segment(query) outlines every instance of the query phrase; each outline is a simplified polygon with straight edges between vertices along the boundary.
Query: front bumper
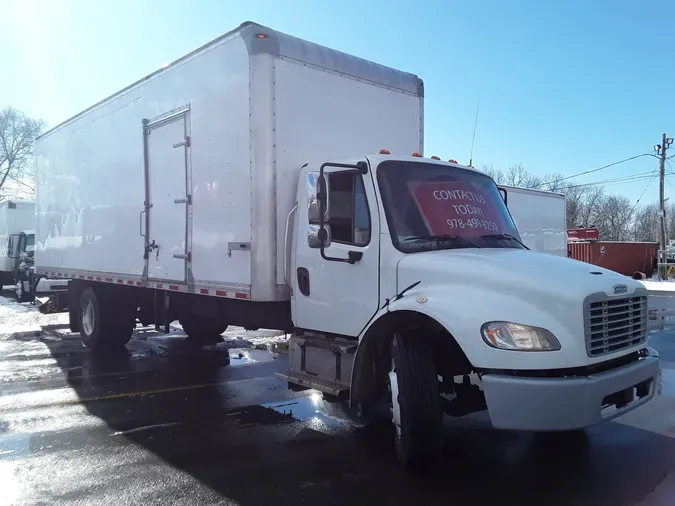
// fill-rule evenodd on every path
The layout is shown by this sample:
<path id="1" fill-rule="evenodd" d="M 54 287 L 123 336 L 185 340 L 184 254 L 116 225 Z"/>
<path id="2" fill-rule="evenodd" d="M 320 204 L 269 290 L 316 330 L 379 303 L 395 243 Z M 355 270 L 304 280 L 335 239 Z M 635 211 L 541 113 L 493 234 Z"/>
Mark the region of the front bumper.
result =
<path id="1" fill-rule="evenodd" d="M 483 389 L 492 425 L 496 428 L 516 430 L 545 431 L 559 431 L 580 429 L 613 419 L 644 404 L 655 396 L 659 366 L 658 354 L 650 348 L 648 356 L 621 367 L 583 377 L 551 378 L 522 377 L 497 374 L 486 374 L 482 376 Z M 612 403 L 619 400 L 619 406 Z"/>

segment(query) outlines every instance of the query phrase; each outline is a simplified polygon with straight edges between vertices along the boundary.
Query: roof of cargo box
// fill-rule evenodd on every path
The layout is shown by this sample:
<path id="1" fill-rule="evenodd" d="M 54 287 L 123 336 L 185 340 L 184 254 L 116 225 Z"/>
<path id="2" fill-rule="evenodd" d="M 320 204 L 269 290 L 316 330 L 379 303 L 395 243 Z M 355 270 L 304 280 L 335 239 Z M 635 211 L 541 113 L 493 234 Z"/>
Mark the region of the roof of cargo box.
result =
<path id="1" fill-rule="evenodd" d="M 292 36 L 283 33 L 247 20 L 235 29 L 218 37 L 160 69 L 150 74 L 53 127 L 36 138 L 41 138 L 73 120 L 113 98 L 141 84 L 151 78 L 190 58 L 215 44 L 238 33 L 246 45 L 249 54 L 266 53 L 311 65 L 358 79 L 423 97 L 424 91 L 423 81 L 416 75 L 385 66 Z"/>

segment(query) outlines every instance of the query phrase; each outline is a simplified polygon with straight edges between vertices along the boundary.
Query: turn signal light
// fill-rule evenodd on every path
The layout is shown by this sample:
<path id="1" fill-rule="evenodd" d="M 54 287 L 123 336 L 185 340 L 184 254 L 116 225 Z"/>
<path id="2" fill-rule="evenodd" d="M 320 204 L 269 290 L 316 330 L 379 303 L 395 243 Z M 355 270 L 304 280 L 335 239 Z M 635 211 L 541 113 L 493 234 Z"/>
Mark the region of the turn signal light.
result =
<path id="1" fill-rule="evenodd" d="M 422 155 L 420 153 L 416 152 L 411 155 L 414 157 L 422 157 Z"/>
<path id="2" fill-rule="evenodd" d="M 434 160 L 441 160 L 440 157 L 439 157 L 435 155 L 430 157 L 430 158 Z"/>
<path id="3" fill-rule="evenodd" d="M 379 153 L 380 154 L 384 155 L 388 155 L 391 154 L 389 150 L 385 149 L 381 149 Z"/>

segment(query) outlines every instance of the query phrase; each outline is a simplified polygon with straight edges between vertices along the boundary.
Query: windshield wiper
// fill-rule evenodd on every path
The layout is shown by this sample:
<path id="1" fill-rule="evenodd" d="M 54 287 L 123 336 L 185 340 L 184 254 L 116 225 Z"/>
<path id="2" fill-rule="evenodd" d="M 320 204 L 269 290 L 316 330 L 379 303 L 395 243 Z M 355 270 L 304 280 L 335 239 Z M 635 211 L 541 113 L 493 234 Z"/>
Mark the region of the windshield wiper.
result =
<path id="1" fill-rule="evenodd" d="M 525 245 L 522 241 L 515 237 L 509 234 L 503 234 L 490 234 L 481 236 L 482 239 L 488 239 L 509 240 L 514 241 L 522 246 L 529 251 L 531 249 Z"/>
<path id="2" fill-rule="evenodd" d="M 483 247 L 466 238 L 457 235 L 439 234 L 434 235 L 418 236 L 410 237 L 404 240 L 404 242 L 416 241 L 431 240 L 441 241 L 444 240 L 454 240 L 463 241 L 464 243 L 476 248 L 480 248 Z"/>

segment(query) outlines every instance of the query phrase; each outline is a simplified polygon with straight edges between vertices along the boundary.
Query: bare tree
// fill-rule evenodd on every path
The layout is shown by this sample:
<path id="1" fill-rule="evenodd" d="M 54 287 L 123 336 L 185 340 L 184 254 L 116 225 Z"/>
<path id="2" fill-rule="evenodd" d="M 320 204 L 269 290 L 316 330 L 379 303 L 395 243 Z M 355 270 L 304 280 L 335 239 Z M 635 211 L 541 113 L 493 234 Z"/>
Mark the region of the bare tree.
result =
<path id="1" fill-rule="evenodd" d="M 44 129 L 45 125 L 44 121 L 30 118 L 23 113 L 12 107 L 6 107 L 0 111 L 0 200 L 18 194 L 32 194 L 34 190 L 34 172 L 33 149 L 34 140 Z"/>
<path id="2" fill-rule="evenodd" d="M 482 168 L 483 172 L 484 172 L 493 179 L 498 184 L 505 184 L 505 177 L 504 173 L 500 170 L 495 168 L 491 165 L 484 165 Z"/>
<path id="3" fill-rule="evenodd" d="M 658 242 L 659 238 L 658 217 L 658 206 L 655 202 L 638 208 L 635 210 L 632 226 L 633 230 L 632 237 L 633 240 L 643 242 Z M 669 225 L 673 225 L 669 221 Z"/>
<path id="4" fill-rule="evenodd" d="M 634 207 L 630 200 L 626 197 L 621 195 L 610 195 L 603 198 L 598 207 L 598 214 L 596 220 L 596 225 L 600 232 L 601 236 L 604 240 L 615 241 L 623 241 L 629 238 L 631 223 Z"/>

